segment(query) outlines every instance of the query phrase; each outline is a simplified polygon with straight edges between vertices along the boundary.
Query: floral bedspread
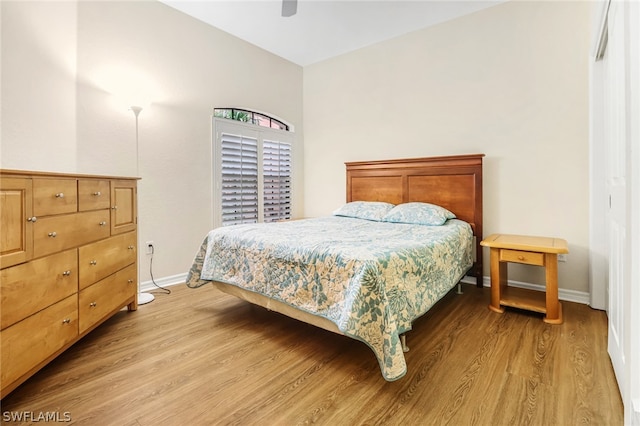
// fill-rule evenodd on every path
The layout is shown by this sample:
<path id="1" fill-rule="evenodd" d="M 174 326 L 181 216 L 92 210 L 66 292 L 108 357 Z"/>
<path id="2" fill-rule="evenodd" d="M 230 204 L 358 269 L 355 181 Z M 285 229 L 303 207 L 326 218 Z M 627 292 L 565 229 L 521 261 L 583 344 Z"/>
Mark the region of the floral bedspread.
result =
<path id="1" fill-rule="evenodd" d="M 391 381 L 401 378 L 407 371 L 399 335 L 411 330 L 411 322 L 423 314 L 457 284 L 472 265 L 472 230 L 468 223 L 455 219 L 449 220 L 442 226 L 400 224 L 334 216 L 284 222 L 240 225 L 217 228 L 208 233 L 188 274 L 187 285 L 195 289 L 213 279 L 262 294 L 310 313 L 329 319 L 346 335 L 364 342 L 375 352 L 384 379 Z"/>

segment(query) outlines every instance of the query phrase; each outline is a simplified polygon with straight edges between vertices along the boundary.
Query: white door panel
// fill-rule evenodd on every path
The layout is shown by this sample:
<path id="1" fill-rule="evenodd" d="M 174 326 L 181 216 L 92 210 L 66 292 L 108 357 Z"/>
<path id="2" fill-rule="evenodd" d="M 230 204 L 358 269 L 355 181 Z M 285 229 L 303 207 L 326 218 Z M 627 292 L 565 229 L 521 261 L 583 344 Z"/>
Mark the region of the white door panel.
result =
<path id="1" fill-rule="evenodd" d="M 604 57 L 605 65 L 605 134 L 607 149 L 607 185 L 609 192 L 608 232 L 609 236 L 609 274 L 608 315 L 609 320 L 608 349 L 621 393 L 625 395 L 626 381 L 626 373 L 627 336 L 625 328 L 630 311 L 628 305 L 630 258 L 628 233 L 627 196 L 627 167 L 629 141 L 627 135 L 627 99 L 626 36 L 625 7 L 624 3 L 613 1 L 610 5 L 608 17 L 608 40 L 607 49 Z"/>

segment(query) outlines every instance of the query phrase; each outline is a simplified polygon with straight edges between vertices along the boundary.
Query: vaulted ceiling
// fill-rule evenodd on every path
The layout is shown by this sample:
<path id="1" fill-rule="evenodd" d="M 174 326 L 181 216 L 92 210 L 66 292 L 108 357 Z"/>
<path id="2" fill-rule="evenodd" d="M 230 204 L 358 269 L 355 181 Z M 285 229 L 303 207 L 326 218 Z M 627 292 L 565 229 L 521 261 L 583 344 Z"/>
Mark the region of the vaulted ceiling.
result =
<path id="1" fill-rule="evenodd" d="M 282 3 L 278 0 L 159 0 L 163 3 L 299 65 L 304 66 L 452 19 L 501 3 L 506 0 L 346 0 L 298 0 L 297 13 L 290 17 L 281 17 Z"/>

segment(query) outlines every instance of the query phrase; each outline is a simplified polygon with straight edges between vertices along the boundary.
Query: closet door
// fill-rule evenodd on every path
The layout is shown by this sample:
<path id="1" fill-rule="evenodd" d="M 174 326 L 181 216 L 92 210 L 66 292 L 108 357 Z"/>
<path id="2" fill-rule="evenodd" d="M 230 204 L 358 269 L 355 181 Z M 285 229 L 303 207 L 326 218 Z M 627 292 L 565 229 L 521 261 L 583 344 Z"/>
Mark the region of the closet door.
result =
<path id="1" fill-rule="evenodd" d="M 628 395 L 625 399 L 625 419 L 630 417 L 630 423 L 640 426 L 640 360 L 638 356 L 640 352 L 640 292 L 640 262 L 636 261 L 640 258 L 640 123 L 640 115 L 640 2 L 629 2 L 629 29 L 630 33 L 629 54 L 629 69 L 630 81 L 629 87 L 631 95 L 629 117 L 631 117 L 630 134 L 630 144 L 632 148 L 630 164 L 632 169 L 629 185 L 630 202 L 631 247 L 630 259 L 636 259 L 631 265 L 630 284 L 633 288 L 628 305 L 635 308 L 630 310 L 628 320 L 632 327 L 629 331 L 629 342 L 628 342 L 630 358 L 626 373 L 629 378 Z"/>
<path id="2" fill-rule="evenodd" d="M 629 304 L 629 281 L 631 264 L 628 233 L 628 204 L 627 177 L 629 169 L 627 151 L 629 147 L 627 107 L 627 69 L 625 65 L 626 35 L 625 5 L 621 3 L 611 2 L 608 15 L 608 43 L 604 59 L 605 75 L 605 136 L 607 144 L 607 186 L 609 193 L 608 233 L 609 237 L 609 275 L 608 314 L 609 320 L 608 349 L 621 393 L 625 396 L 626 378 L 625 373 L 628 349 L 627 334 L 628 319 L 631 311 Z"/>
<path id="3" fill-rule="evenodd" d="M 592 88 L 592 146 L 591 153 L 595 166 L 592 172 L 592 231 L 602 224 L 603 234 L 592 233 L 591 249 L 594 255 L 591 260 L 592 300 L 599 303 L 604 299 L 608 316 L 608 350 L 624 405 L 624 424 L 640 425 L 640 312 L 640 293 L 638 285 L 640 281 L 640 222 L 640 118 L 640 3 L 634 1 L 604 0 L 602 4 L 604 17 L 596 44 Z M 606 280 L 606 294 L 602 294 L 596 285 Z M 603 269 L 597 261 L 601 252 L 606 261 Z"/>

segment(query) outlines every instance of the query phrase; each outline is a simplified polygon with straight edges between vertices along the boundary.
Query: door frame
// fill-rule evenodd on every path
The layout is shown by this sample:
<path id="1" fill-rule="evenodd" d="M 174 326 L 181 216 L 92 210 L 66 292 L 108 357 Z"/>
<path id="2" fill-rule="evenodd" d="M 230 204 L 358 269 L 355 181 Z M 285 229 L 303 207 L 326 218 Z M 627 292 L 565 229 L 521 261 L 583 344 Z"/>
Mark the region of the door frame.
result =
<path id="1" fill-rule="evenodd" d="M 590 194 L 589 243 L 590 260 L 589 271 L 590 305 L 598 309 L 608 309 L 608 277 L 609 257 L 607 217 L 609 208 L 609 195 L 606 181 L 607 167 L 604 114 L 605 108 L 604 64 L 600 60 L 607 43 L 607 16 L 611 0 L 605 0 L 595 5 L 601 19 L 595 24 L 593 48 L 589 62 L 590 88 L 590 135 L 589 140 L 590 174 L 589 190 Z M 618 5 L 626 8 L 626 25 L 629 29 L 626 38 L 627 47 L 625 59 L 629 79 L 627 88 L 628 100 L 626 106 L 628 142 L 630 146 L 628 164 L 627 191 L 628 259 L 640 259 L 640 120 L 633 118 L 640 116 L 640 8 L 639 2 L 617 1 Z M 623 313 L 624 331 L 624 366 L 621 372 L 623 383 L 619 383 L 624 409 L 625 424 L 640 425 L 640 334 L 640 310 L 630 308 L 640 304 L 640 262 L 631 262 L 628 279 L 625 285 L 625 309 Z"/>

